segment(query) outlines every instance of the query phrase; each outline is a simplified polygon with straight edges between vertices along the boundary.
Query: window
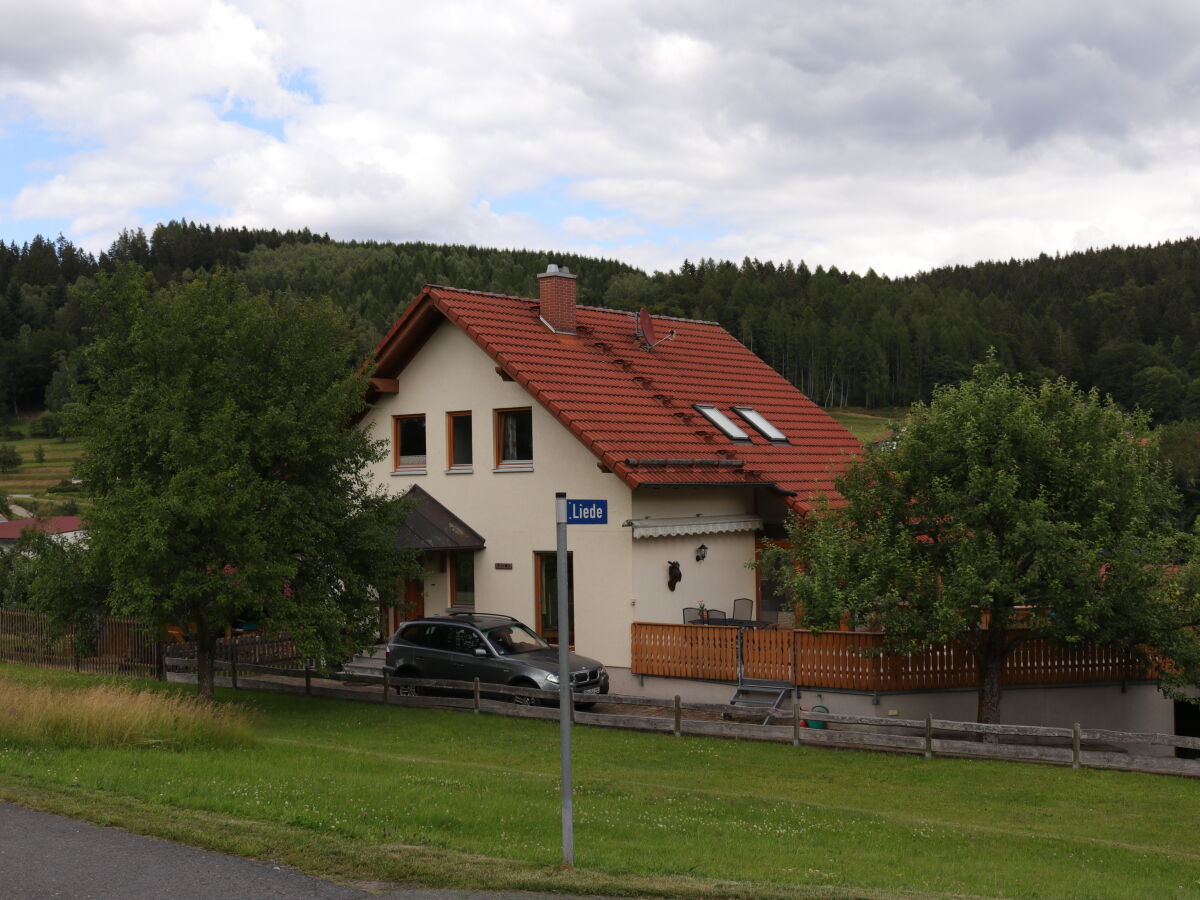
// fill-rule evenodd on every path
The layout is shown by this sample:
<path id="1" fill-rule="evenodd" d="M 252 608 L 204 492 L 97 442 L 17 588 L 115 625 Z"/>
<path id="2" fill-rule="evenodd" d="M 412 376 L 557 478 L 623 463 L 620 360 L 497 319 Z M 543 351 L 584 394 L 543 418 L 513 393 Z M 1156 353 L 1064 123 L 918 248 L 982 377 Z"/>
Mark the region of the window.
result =
<path id="1" fill-rule="evenodd" d="M 557 562 L 557 554 L 553 552 L 535 552 L 535 567 L 537 602 L 537 631 L 548 641 L 555 643 L 559 641 Z M 568 553 L 568 612 L 570 631 L 568 638 L 569 644 L 574 644 L 573 577 L 573 554 Z"/>
<path id="2" fill-rule="evenodd" d="M 394 416 L 394 472 L 423 473 L 426 468 L 426 432 L 424 415 Z"/>
<path id="3" fill-rule="evenodd" d="M 733 410 L 756 430 L 770 441 L 778 443 L 787 443 L 787 437 L 758 411 L 751 407 L 745 406 L 733 406 Z"/>
<path id="4" fill-rule="evenodd" d="M 473 655 L 475 650 L 484 646 L 482 635 L 473 629 L 460 626 L 450 627 L 450 634 L 447 648 L 453 652 Z"/>
<path id="5" fill-rule="evenodd" d="M 450 592 L 451 606 L 455 608 L 466 608 L 473 609 L 475 605 L 474 566 L 474 552 L 450 552 Z"/>
<path id="6" fill-rule="evenodd" d="M 471 472 L 473 459 L 472 438 L 472 416 L 470 412 L 452 412 L 447 414 L 447 422 L 448 472 Z"/>
<path id="7" fill-rule="evenodd" d="M 433 624 L 422 623 L 406 627 L 401 634 L 403 640 L 418 646 L 434 649 L 442 649 L 445 643 L 443 639 L 445 632 L 444 627 Z"/>
<path id="8" fill-rule="evenodd" d="M 712 404 L 695 404 L 694 408 L 703 415 L 729 438 L 735 441 L 749 441 L 749 435 L 738 426 L 727 416 Z"/>
<path id="9" fill-rule="evenodd" d="M 531 471 L 533 459 L 532 442 L 532 414 L 530 408 L 497 410 L 495 414 L 495 435 L 496 471 Z"/>

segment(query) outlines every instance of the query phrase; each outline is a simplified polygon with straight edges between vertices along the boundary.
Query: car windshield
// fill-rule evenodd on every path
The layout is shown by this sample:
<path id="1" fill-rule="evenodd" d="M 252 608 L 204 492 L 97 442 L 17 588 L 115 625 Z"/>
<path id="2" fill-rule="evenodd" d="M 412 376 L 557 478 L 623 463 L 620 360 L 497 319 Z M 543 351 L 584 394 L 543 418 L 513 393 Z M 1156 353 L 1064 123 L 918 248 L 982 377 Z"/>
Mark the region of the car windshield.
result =
<path id="1" fill-rule="evenodd" d="M 490 642 L 499 654 L 503 656 L 534 651 L 550 647 L 544 640 L 520 623 L 489 628 L 485 633 Z"/>

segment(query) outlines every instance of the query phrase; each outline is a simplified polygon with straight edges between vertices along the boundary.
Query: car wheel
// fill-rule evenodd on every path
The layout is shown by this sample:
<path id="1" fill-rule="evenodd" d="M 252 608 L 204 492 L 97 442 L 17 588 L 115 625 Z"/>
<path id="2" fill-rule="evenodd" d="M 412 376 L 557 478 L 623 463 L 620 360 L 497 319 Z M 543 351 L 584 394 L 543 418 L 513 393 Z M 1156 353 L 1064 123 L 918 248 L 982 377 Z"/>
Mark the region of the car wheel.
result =
<path id="1" fill-rule="evenodd" d="M 407 684 L 394 685 L 394 690 L 398 696 L 403 696 L 414 697 L 423 695 L 419 686 Z M 414 670 L 401 670 L 396 673 L 395 677 L 400 678 L 417 678 L 421 677 L 419 673 Z"/>
<path id="2" fill-rule="evenodd" d="M 509 696 L 513 704 L 524 706 L 539 706 L 543 703 L 538 697 L 525 694 L 514 694 Z M 517 687 L 526 687 L 533 688 L 534 685 L 526 683 L 520 683 L 512 686 Z"/>

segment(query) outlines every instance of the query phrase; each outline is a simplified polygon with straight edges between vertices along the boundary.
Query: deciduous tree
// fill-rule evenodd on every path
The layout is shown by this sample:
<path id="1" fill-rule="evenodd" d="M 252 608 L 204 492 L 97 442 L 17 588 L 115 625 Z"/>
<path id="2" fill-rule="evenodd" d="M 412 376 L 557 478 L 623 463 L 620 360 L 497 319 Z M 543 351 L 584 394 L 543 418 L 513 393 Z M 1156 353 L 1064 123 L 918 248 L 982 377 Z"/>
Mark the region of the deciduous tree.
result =
<path id="1" fill-rule="evenodd" d="M 351 374 L 354 338 L 342 315 L 329 302 L 304 300 L 287 293 L 251 295 L 238 279 L 224 272 L 157 290 L 147 272 L 122 264 L 113 275 L 102 278 L 91 302 L 99 331 L 85 355 L 85 380 L 79 402 L 66 410 L 71 428 L 83 436 L 85 448 L 79 471 L 93 502 L 88 519 L 88 545 L 109 585 L 112 609 L 151 624 L 179 623 L 197 640 L 199 693 L 212 695 L 212 653 L 217 636 L 239 618 L 289 630 L 308 653 L 337 661 L 363 646 L 376 630 L 377 591 L 389 596 L 412 565 L 411 555 L 395 548 L 396 529 L 404 514 L 403 501 L 370 490 L 363 472 L 384 450 L 350 422 L 363 406 L 364 376 Z"/>
<path id="2" fill-rule="evenodd" d="M 868 450 L 836 482 L 841 499 L 792 524 L 793 559 L 804 567 L 782 566 L 803 625 L 830 629 L 847 620 L 856 627 L 883 628 L 887 650 L 904 653 L 951 641 L 962 642 L 974 656 L 979 678 L 979 721 L 997 720 L 1003 665 L 1019 642 L 1038 637 L 1069 646 L 1097 645 L 1125 650 L 1145 662 L 1154 650 L 1171 658 L 1164 675 L 1169 684 L 1195 683 L 1200 672 L 1200 654 L 1192 627 L 1200 615 L 1191 581 L 1171 568 L 1185 550 L 1171 512 L 1177 499 L 1143 414 L 1127 412 L 1060 379 L 1033 386 L 1004 373 L 994 361 L 976 367 L 970 380 L 938 389 L 930 405 L 917 405 L 890 442 Z M 775 551 L 776 564 L 788 553 Z"/>

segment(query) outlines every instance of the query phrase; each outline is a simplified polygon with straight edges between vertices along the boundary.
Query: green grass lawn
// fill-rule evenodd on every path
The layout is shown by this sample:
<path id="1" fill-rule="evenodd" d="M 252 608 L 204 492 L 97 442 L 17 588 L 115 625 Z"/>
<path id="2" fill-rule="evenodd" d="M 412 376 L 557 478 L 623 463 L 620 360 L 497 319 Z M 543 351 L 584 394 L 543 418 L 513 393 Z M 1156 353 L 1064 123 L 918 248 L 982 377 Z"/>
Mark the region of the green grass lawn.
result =
<path id="1" fill-rule="evenodd" d="M 82 444 L 78 441 L 62 441 L 58 438 L 36 437 L 25 437 L 18 440 L 0 440 L 0 443 L 12 444 L 21 456 L 22 463 L 18 470 L 8 473 L 0 473 L 0 491 L 12 498 L 13 494 L 31 496 L 14 500 L 19 506 L 44 515 L 59 514 L 60 508 L 69 498 L 82 505 L 79 493 L 49 493 L 48 489 L 71 477 L 74 464 L 82 454 Z M 28 435 L 28 423 L 24 423 L 19 428 Z M 41 448 L 42 460 L 36 459 Z"/>
<path id="2" fill-rule="evenodd" d="M 0 794 L 3 798 L 228 852 L 271 859 L 341 880 L 639 895 L 728 897 L 877 896 L 1083 898 L 1195 897 L 1200 894 L 1200 853 L 1194 842 L 1200 818 L 1200 781 L 986 761 L 941 759 L 579 728 L 574 732 L 576 870 L 560 869 L 557 724 L 452 711 L 409 709 L 221 690 L 220 699 L 253 709 L 260 724 L 256 744 L 238 749 L 49 749 L 0 740 Z M 0 664 L 0 690 L 15 690 L 13 680 L 88 685 L 103 679 Z"/>
<path id="3" fill-rule="evenodd" d="M 885 435 L 888 430 L 887 425 L 894 417 L 889 415 L 885 415 L 883 411 L 877 413 L 863 410 L 829 408 L 824 410 L 836 421 L 848 430 L 864 444 L 869 444 Z"/>

